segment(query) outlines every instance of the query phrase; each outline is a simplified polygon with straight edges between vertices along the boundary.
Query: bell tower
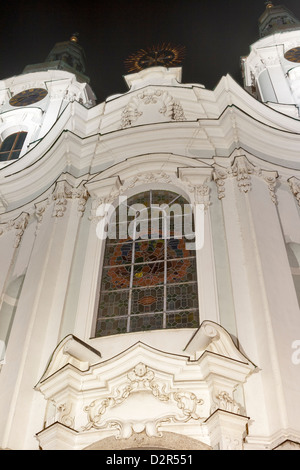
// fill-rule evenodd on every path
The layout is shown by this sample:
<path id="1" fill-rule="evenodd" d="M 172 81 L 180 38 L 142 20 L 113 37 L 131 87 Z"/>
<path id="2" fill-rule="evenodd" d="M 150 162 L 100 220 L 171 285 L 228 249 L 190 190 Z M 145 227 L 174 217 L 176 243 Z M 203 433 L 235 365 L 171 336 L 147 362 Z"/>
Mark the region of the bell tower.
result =
<path id="1" fill-rule="evenodd" d="M 283 113 L 299 119 L 300 95 L 300 22 L 292 12 L 287 9 L 284 5 L 274 5 L 271 1 L 267 1 L 265 10 L 259 19 L 259 29 L 260 39 L 251 46 L 249 55 L 242 58 L 242 66 L 245 89 L 256 98 L 271 107 Z"/>
<path id="2" fill-rule="evenodd" d="M 78 41 L 78 33 L 72 35 L 68 41 L 56 43 L 44 62 L 26 66 L 21 74 L 0 81 L 0 112 L 3 116 L 0 127 L 0 167 L 5 166 L 31 150 L 53 127 L 68 105 L 76 101 L 86 108 L 94 106 L 96 102 L 96 98 L 89 83 L 91 79 L 86 75 L 85 58 L 85 53 Z M 19 151 L 7 152 L 7 148 L 16 148 Z"/>
<path id="3" fill-rule="evenodd" d="M 85 59 L 85 51 L 79 43 L 79 33 L 74 33 L 67 42 L 65 41 L 56 43 L 46 58 L 45 62 L 26 66 L 23 72 L 23 74 L 45 70 L 63 70 L 74 74 L 79 82 L 89 83 L 89 77 L 85 74 L 86 70 Z"/>
<path id="4" fill-rule="evenodd" d="M 277 32 L 282 31 L 290 30 L 299 28 L 300 24 L 299 21 L 292 12 L 288 10 L 285 6 L 280 5 L 276 6 L 271 1 L 267 1 L 266 4 L 266 8 L 264 12 L 259 19 L 259 32 L 261 38 Z"/>

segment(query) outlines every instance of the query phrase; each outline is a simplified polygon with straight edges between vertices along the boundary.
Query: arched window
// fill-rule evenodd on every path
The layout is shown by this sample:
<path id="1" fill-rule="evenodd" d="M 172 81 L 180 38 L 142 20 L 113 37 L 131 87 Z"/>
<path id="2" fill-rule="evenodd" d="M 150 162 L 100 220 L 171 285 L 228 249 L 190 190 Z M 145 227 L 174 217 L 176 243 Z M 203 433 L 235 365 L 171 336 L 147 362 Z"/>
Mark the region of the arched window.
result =
<path id="1" fill-rule="evenodd" d="M 110 221 L 106 243 L 96 329 L 96 336 L 104 336 L 129 332 L 169 328 L 198 328 L 199 322 L 196 263 L 193 241 L 194 236 L 193 217 L 191 207 L 183 197 L 168 191 L 152 190 L 134 196 L 121 202 Z"/>
<path id="2" fill-rule="evenodd" d="M 27 134 L 27 132 L 18 132 L 12 134 L 5 138 L 0 148 L 0 161 L 8 161 L 19 158 L 20 153 L 23 145 Z"/>

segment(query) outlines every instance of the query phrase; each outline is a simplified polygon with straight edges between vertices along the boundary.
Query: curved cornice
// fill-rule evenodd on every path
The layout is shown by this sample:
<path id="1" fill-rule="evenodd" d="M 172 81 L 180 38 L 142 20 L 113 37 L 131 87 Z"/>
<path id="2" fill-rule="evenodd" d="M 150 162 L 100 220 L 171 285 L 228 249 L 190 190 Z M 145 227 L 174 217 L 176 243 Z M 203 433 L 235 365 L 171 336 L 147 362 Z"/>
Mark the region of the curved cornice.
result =
<path id="1" fill-rule="evenodd" d="M 105 131 L 104 119 L 111 119 L 110 114 L 118 113 L 120 118 L 123 107 L 118 107 L 116 98 L 113 112 L 105 103 L 90 109 L 86 109 L 78 103 L 70 103 L 55 124 L 43 139 L 17 161 L 2 168 L 0 172 L 1 200 L 4 206 L 11 210 L 41 195 L 66 171 L 76 178 L 96 174 L 121 162 L 140 155 L 166 153 L 183 156 L 213 164 L 214 157 L 228 158 L 236 148 L 243 148 L 258 158 L 273 165 L 275 171 L 280 167 L 291 170 L 290 178 L 300 170 L 299 150 L 300 146 L 300 121 L 282 114 L 258 102 L 247 93 L 230 77 L 225 76 L 213 92 L 197 87 L 197 101 L 195 101 L 195 89 L 190 88 L 191 104 L 189 110 L 194 112 L 194 119 L 187 119 L 183 121 L 165 121 L 154 123 L 137 124 L 123 129 L 118 128 Z M 207 110 L 201 116 L 196 114 L 197 107 Z M 124 103 L 123 94 L 120 103 Z"/>

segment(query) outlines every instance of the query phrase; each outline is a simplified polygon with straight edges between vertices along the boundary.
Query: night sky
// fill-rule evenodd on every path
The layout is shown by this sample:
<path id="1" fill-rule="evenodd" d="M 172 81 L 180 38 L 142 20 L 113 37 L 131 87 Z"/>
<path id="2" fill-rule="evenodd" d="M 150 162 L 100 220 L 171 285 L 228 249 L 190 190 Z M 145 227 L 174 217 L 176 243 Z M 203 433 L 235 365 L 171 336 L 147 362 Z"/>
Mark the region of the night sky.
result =
<path id="1" fill-rule="evenodd" d="M 1 78 L 6 78 L 21 73 L 26 65 L 43 62 L 56 42 L 68 40 L 73 33 L 79 32 L 79 42 L 85 50 L 87 62 L 87 74 L 91 80 L 91 85 L 99 102 L 104 101 L 107 96 L 128 91 L 123 76 L 128 73 L 123 61 L 137 50 L 165 42 L 185 46 L 185 58 L 183 64 L 183 83 L 199 83 L 210 89 L 214 89 L 222 76 L 228 73 L 241 84 L 240 57 L 248 54 L 250 45 L 258 39 L 258 19 L 265 9 L 265 0 L 257 0 L 109 0 L 105 2 L 98 0 L 65 1 L 50 1 L 20 0 L 1 2 L 0 13 L 0 56 Z M 300 0 L 285 0 L 283 3 L 300 19 Z M 274 0 L 275 5 L 281 3 Z"/>

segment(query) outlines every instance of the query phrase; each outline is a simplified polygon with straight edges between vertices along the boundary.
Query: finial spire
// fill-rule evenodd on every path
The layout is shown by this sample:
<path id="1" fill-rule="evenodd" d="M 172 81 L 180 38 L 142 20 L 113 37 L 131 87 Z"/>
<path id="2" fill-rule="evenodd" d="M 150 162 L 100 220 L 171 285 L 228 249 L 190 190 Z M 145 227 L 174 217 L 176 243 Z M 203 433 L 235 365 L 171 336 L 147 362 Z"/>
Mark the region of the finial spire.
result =
<path id="1" fill-rule="evenodd" d="M 79 33 L 75 33 L 70 37 L 70 41 L 75 42 L 77 43 L 78 41 Z"/>

